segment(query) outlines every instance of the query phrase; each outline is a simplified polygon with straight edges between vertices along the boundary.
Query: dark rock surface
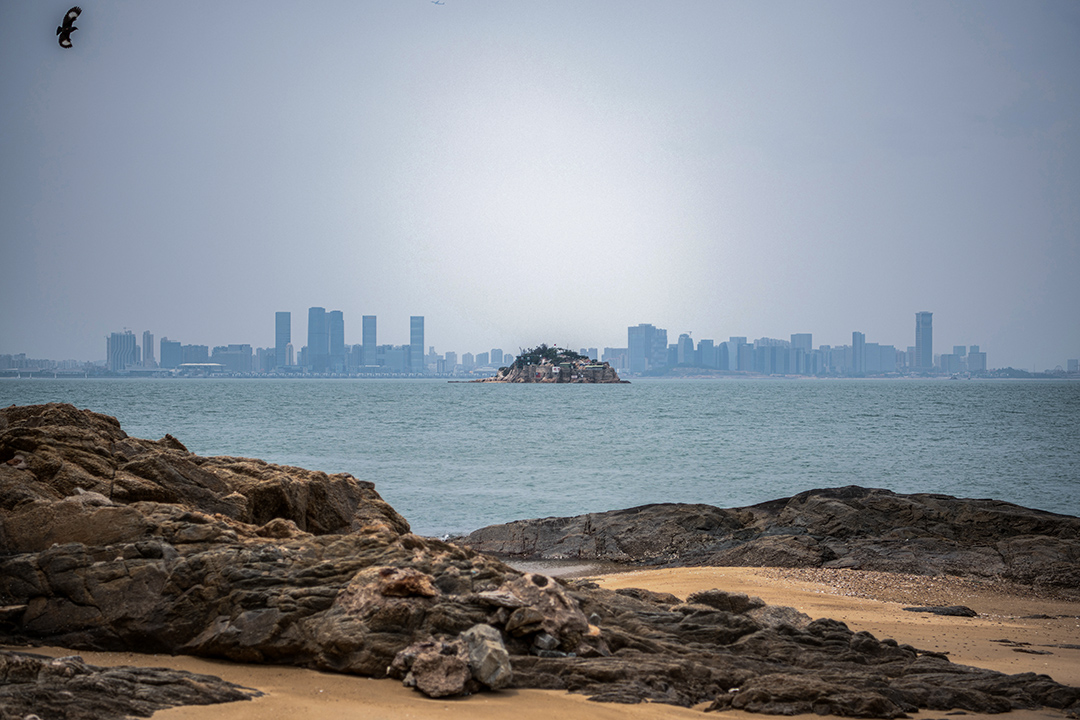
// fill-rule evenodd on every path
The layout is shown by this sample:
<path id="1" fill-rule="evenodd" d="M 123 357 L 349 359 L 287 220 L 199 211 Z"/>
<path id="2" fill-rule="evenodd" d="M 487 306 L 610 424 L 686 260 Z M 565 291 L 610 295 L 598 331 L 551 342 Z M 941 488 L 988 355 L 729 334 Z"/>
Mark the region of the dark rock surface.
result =
<path id="1" fill-rule="evenodd" d="M 966 606 L 960 605 L 952 605 L 948 606 L 927 606 L 907 607 L 901 608 L 905 611 L 927 613 L 945 616 L 970 617 L 977 617 L 978 613 Z"/>
<path id="2" fill-rule="evenodd" d="M 410 534 L 407 523 L 367 484 L 346 475 L 329 475 L 239 458 L 200 458 L 171 437 L 156 441 L 129 438 L 113 419 L 64 405 L 0 409 L 0 643 L 46 643 L 81 649 L 184 653 L 249 662 L 271 662 L 378 677 L 393 675 L 432 695 L 474 692 L 489 687 L 560 688 L 611 702 L 657 701 L 687 706 L 703 703 L 782 714 L 807 709 L 890 718 L 921 708 L 990 711 L 1039 706 L 1080 709 L 1080 691 L 1036 675 L 1011 676 L 955 665 L 940 655 L 848 630 L 842 623 L 811 618 L 752 598 L 710 589 L 687 599 L 643 590 L 605 591 L 586 581 L 570 582 L 516 570 L 470 548 Z M 616 541 L 629 548 L 632 535 Z"/>
<path id="3" fill-rule="evenodd" d="M 86 664 L 79 656 L 51 658 L 33 654 L 0 650 L 0 720 L 21 720 L 34 715 L 47 720 L 120 720 L 133 716 L 148 717 L 155 711 L 182 705 L 204 705 L 245 700 L 261 695 L 258 691 L 228 683 L 216 677 L 163 668 L 115 667 L 104 668 Z"/>
<path id="4" fill-rule="evenodd" d="M 898 494 L 887 490 L 850 487 L 806 491 L 793 497 L 742 508 L 723 509 L 707 505 L 661 504 L 573 517 L 526 520 L 483 528 L 462 539 L 462 544 L 483 552 L 520 559 L 583 559 L 643 565 L 829 567 L 921 574 L 952 574 L 996 578 L 1076 592 L 1080 585 L 1080 518 L 1030 509 L 995 500 L 971 500 L 933 494 Z"/>

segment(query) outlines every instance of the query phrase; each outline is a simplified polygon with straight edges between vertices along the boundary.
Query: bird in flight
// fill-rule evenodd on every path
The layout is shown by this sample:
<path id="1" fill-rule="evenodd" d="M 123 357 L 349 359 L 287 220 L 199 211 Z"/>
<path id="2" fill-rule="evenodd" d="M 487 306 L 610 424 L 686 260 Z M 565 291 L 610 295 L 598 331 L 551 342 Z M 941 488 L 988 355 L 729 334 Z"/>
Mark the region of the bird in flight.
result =
<path id="1" fill-rule="evenodd" d="M 440 0 L 431 0 L 432 3 L 438 5 L 443 5 L 446 3 Z"/>
<path id="2" fill-rule="evenodd" d="M 72 44 L 70 36 L 72 31 L 79 29 L 72 24 L 81 13 L 81 8 L 76 6 L 67 11 L 63 19 L 62 25 L 57 27 L 56 33 L 59 38 L 59 45 L 64 48 L 71 48 Z"/>

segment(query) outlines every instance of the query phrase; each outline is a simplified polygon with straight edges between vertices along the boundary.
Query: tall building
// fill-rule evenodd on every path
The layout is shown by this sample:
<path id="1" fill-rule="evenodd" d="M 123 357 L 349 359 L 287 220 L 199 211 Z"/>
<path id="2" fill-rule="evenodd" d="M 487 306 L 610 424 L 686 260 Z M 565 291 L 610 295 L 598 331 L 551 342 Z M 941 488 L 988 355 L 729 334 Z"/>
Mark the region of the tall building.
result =
<path id="1" fill-rule="evenodd" d="M 291 312 L 285 311 L 280 311 L 275 313 L 275 359 L 276 367 L 283 367 L 289 365 L 286 349 L 291 342 Z"/>
<path id="2" fill-rule="evenodd" d="M 313 372 L 326 372 L 329 368 L 329 335 L 327 314 L 324 307 L 310 307 L 309 311 L 308 322 L 307 362 Z"/>
<path id="3" fill-rule="evenodd" d="M 112 333 L 107 339 L 107 370 L 117 372 L 136 365 L 139 361 L 139 349 L 137 345 L 135 336 L 130 330 L 126 330 L 122 333 Z"/>
<path id="4" fill-rule="evenodd" d="M 375 366 L 377 363 L 377 351 L 376 316 L 362 316 L 362 331 L 363 365 L 368 366 Z"/>
<path id="5" fill-rule="evenodd" d="M 181 346 L 180 341 L 169 341 L 167 337 L 163 337 L 160 341 L 160 367 L 170 369 L 178 367 L 183 361 Z"/>
<path id="6" fill-rule="evenodd" d="M 409 372 L 414 373 L 423 373 L 425 368 L 424 365 L 424 316 L 411 316 L 410 321 Z"/>
<path id="7" fill-rule="evenodd" d="M 651 369 L 665 366 L 667 362 L 667 331 L 648 324 L 640 324 L 636 326 L 628 327 L 628 338 L 629 370 L 633 373 L 643 373 Z"/>
<path id="8" fill-rule="evenodd" d="M 183 364 L 192 363 L 209 363 L 209 347 L 205 345 L 184 345 L 181 348 Z"/>
<path id="9" fill-rule="evenodd" d="M 933 367 L 932 312 L 916 312 L 915 343 L 915 368 L 919 370 L 930 371 Z"/>
<path id="10" fill-rule="evenodd" d="M 812 333 L 795 333 L 790 336 L 791 347 L 808 353 L 812 351 Z"/>
<path id="11" fill-rule="evenodd" d="M 336 372 L 344 372 L 346 364 L 346 352 L 344 338 L 344 327 L 343 312 L 339 310 L 329 311 L 328 318 L 329 348 L 329 367 Z"/>
<path id="12" fill-rule="evenodd" d="M 986 372 L 987 368 L 987 364 L 986 353 L 980 351 L 980 346 L 972 345 L 967 353 L 967 368 L 969 372 Z"/>
<path id="13" fill-rule="evenodd" d="M 677 364 L 682 365 L 694 365 L 694 345 L 689 333 L 684 333 L 679 336 L 676 350 L 677 354 L 676 359 Z"/>
<path id="14" fill-rule="evenodd" d="M 153 342 L 153 334 L 148 330 L 144 331 L 142 336 L 143 342 L 142 348 L 143 354 L 143 367 L 152 368 L 157 366 L 154 355 Z"/>
<path id="15" fill-rule="evenodd" d="M 863 374 L 867 372 L 867 365 L 866 361 L 867 355 L 865 336 L 863 332 L 854 331 L 852 334 L 852 372 L 855 374 Z"/>

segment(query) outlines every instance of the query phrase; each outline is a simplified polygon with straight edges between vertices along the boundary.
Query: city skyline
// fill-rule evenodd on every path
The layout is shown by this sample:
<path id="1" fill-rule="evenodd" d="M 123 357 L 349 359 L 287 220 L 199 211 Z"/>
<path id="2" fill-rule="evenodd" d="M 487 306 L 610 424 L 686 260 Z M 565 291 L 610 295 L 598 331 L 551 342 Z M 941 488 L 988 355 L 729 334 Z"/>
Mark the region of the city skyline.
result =
<path id="1" fill-rule="evenodd" d="M 481 352 L 499 347 L 510 353 L 538 345 L 543 342 L 569 348 L 594 347 L 622 347 L 627 345 L 626 333 L 624 328 L 622 342 L 599 342 L 594 339 L 583 339 L 579 342 L 564 342 L 537 338 L 526 344 L 512 346 L 508 343 L 500 343 L 497 338 L 488 343 L 462 350 L 463 344 L 449 343 L 442 346 L 429 340 L 420 342 L 425 352 L 432 346 L 444 348 L 458 354 L 476 351 Z M 243 343 L 254 347 L 263 347 L 277 350 L 282 330 L 282 316 L 291 316 L 293 311 L 275 311 L 271 330 L 258 333 L 247 333 L 247 337 L 258 334 L 262 339 L 250 343 L 250 338 Z M 363 328 L 368 325 L 372 347 L 376 344 L 375 326 L 377 315 L 363 315 L 360 323 L 353 322 L 351 326 L 355 330 L 351 335 L 346 329 L 338 341 L 348 345 L 365 344 Z M 108 362 L 109 350 L 90 357 L 80 357 L 73 354 L 63 354 L 52 357 L 17 348 L 7 349 L 0 347 L 0 355 L 11 355 L 20 354 L 30 357 L 39 357 L 57 361 L 74 360 L 78 362 Z M 806 335 L 819 340 L 818 345 L 841 346 L 853 342 L 851 333 L 860 331 L 848 331 L 845 335 L 828 342 L 820 338 L 816 330 L 808 333 L 747 333 L 742 336 L 749 338 L 752 343 L 755 338 L 764 338 Z M 961 338 L 938 339 L 941 348 L 977 345 L 985 352 L 991 352 L 994 357 L 1016 355 L 1016 352 L 1000 351 L 983 343 L 977 342 L 978 338 L 967 337 L 966 333 L 960 332 Z M 379 340 L 377 345 L 413 345 L 413 335 L 412 322 L 414 318 L 426 316 L 399 316 L 408 318 L 408 323 L 402 325 L 403 329 L 383 322 L 383 326 L 391 328 L 392 340 L 388 342 Z M 904 349 L 910 346 L 919 349 L 919 317 L 924 316 L 931 316 L 935 313 L 919 312 L 915 314 L 915 329 L 906 340 L 901 341 L 895 338 L 884 338 L 880 332 L 870 331 L 871 335 L 882 340 L 886 340 L 899 349 Z M 1080 348 L 1077 349 L 1044 367 L 1031 364 L 1025 366 L 1006 363 L 994 363 L 992 367 L 1012 367 L 1023 369 L 1040 371 L 1053 368 L 1061 364 L 1063 368 L 1068 360 L 1080 355 Z M 290 338 L 301 338 L 310 339 L 309 322 L 299 327 L 293 322 L 289 322 L 289 331 L 285 334 Z M 129 330 L 137 335 L 144 336 L 148 334 L 155 338 L 163 339 L 180 337 L 171 333 L 156 332 L 152 329 L 135 329 L 123 327 L 120 332 Z M 721 342 L 725 338 L 735 336 L 731 333 L 716 332 L 710 335 L 687 332 L 696 342 L 701 339 L 706 339 Z M 237 337 L 225 339 L 221 342 L 203 342 L 197 337 L 192 343 L 212 347 L 236 344 Z M 285 342 L 291 344 L 297 354 L 307 342 L 292 342 L 287 338 Z M 933 367 L 933 357 L 943 353 L 934 351 L 932 343 L 927 367 Z M 324 308 L 314 306 L 304 311 L 303 316 L 309 318 L 310 311 Z M 343 311 L 335 310 L 330 312 L 338 313 L 339 320 L 344 315 Z M 102 336 L 107 340 L 115 330 Z M 142 350 L 146 340 L 137 346 Z M 184 344 L 188 344 L 188 340 L 183 338 Z M 422 328 L 420 337 L 424 337 Z M 680 327 L 676 322 L 673 327 Z M 361 330 L 356 331 L 358 324 Z M 676 336 L 684 333 L 677 332 Z"/>
<path id="2" fill-rule="evenodd" d="M 852 331 L 850 344 L 820 343 L 814 348 L 814 333 L 791 333 L 788 339 L 767 337 L 731 336 L 725 341 L 718 337 L 693 339 L 689 333 L 679 333 L 677 342 L 668 343 L 668 330 L 647 323 L 627 327 L 625 345 L 581 345 L 580 352 L 596 359 L 611 361 L 613 367 L 636 375 L 678 365 L 766 374 L 827 374 L 856 375 L 901 372 L 981 372 L 1008 367 L 988 362 L 986 348 L 976 344 L 942 345 L 942 353 L 934 352 L 932 312 L 916 311 L 912 345 L 868 342 L 865 332 Z M 456 349 L 437 352 L 436 346 L 425 343 L 424 316 L 409 317 L 409 344 L 378 343 L 377 316 L 362 315 L 360 342 L 349 343 L 343 311 L 316 306 L 308 307 L 307 345 L 292 344 L 292 311 L 276 311 L 273 315 L 274 344 L 232 343 L 212 346 L 160 337 L 160 365 L 155 361 L 154 334 L 145 329 L 140 346 L 130 328 L 106 336 L 106 359 L 96 363 L 113 372 L 129 369 L 176 368 L 182 364 L 223 364 L 229 372 L 266 372 L 288 367 L 314 373 L 355 373 L 365 367 L 386 366 L 394 372 L 425 374 L 454 371 L 459 355 Z M 490 365 L 499 367 L 505 350 L 493 346 L 489 351 L 461 353 L 465 369 Z M 59 361 L 68 369 L 96 361 Z M 1074 366 L 1076 358 L 1067 358 L 1057 366 Z M 0 362 L 12 361 L 13 355 L 0 353 Z M 31 359 L 24 353 L 18 354 L 24 363 Z M 514 352 L 504 353 L 511 361 Z M 6 363 L 1 369 L 17 367 Z M 57 364 L 56 358 L 42 359 Z"/>
<path id="3" fill-rule="evenodd" d="M 779 337 L 810 331 L 824 344 L 849 344 L 853 330 L 905 347 L 911 340 L 911 313 L 930 308 L 941 346 L 980 344 L 1003 367 L 1054 368 L 1080 349 L 1080 204 L 1080 46 L 1080 6 L 1069 0 L 875 3 L 689 0 L 673 5 L 633 0 L 528 4 L 481 0 L 435 5 L 425 0 L 296 3 L 200 0 L 162 26 L 156 7 L 104 0 L 80 14 L 78 42 L 68 50 L 55 44 L 56 7 L 36 3 L 0 2 L 0 258 L 5 270 L 0 316 L 0 353 L 102 359 L 103 337 L 123 327 L 212 344 L 267 344 L 265 309 L 292 308 L 295 346 L 306 343 L 300 312 L 315 304 L 344 313 L 351 337 L 363 315 L 380 317 L 392 342 L 409 345 L 408 313 L 426 317 L 425 343 L 442 348 L 624 345 L 623 328 L 645 321 L 694 338 Z M 351 17 L 349 42 L 326 42 Z"/>

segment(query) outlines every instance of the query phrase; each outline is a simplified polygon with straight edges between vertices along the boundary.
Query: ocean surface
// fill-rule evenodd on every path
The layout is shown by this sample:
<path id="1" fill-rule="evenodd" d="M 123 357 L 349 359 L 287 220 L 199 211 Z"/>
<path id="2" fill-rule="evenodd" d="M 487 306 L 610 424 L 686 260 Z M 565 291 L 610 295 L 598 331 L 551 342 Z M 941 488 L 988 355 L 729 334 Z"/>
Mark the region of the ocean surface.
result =
<path id="1" fill-rule="evenodd" d="M 426 535 L 456 534 L 515 519 L 570 515 L 663 502 L 705 503 L 723 507 L 744 506 L 816 488 L 855 484 L 906 493 L 929 492 L 974 498 L 993 498 L 1064 514 L 1080 515 L 1080 382 L 1037 380 L 726 379 L 720 380 L 640 380 L 628 385 L 511 385 L 451 383 L 433 380 L 159 379 L 0 379 L 0 405 L 65 402 L 117 417 L 128 435 L 157 439 L 170 432 L 196 454 L 245 456 L 372 480 L 380 494 L 410 521 L 414 531 Z"/>

